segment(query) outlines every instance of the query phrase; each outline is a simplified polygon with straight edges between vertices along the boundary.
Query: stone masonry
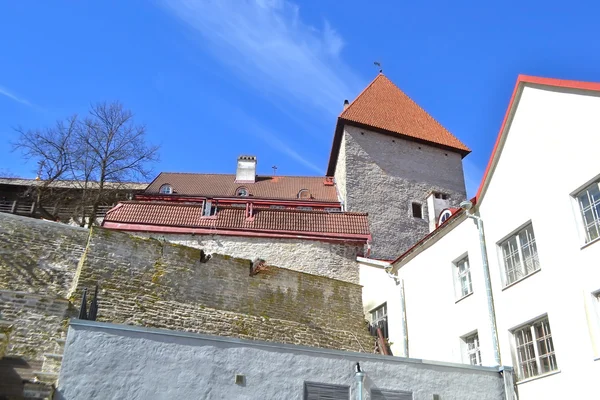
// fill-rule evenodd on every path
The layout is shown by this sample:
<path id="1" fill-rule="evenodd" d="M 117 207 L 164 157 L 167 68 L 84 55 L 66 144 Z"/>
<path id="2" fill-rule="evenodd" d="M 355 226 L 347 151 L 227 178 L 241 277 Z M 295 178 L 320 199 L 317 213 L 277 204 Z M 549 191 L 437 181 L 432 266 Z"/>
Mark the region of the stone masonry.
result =
<path id="1" fill-rule="evenodd" d="M 331 278 L 353 283 L 359 283 L 358 265 L 356 259 L 357 255 L 363 255 L 365 250 L 363 245 L 359 243 L 336 243 L 313 240 L 309 240 L 274 238 L 257 238 L 241 236 L 206 235 L 162 234 L 136 233 L 139 237 L 150 237 L 204 250 L 208 253 L 226 254 L 235 257 L 253 260 L 257 258 L 264 259 L 268 265 L 273 265 L 297 271 Z"/>
<path id="2" fill-rule="evenodd" d="M 382 259 L 393 259 L 400 255 L 429 232 L 426 198 L 433 191 L 450 195 L 450 204 L 457 205 L 466 198 L 466 194 L 461 157 L 458 153 L 346 125 L 336 168 L 335 178 L 347 211 L 368 212 L 371 233 L 373 237 L 371 257 Z M 420 203 L 424 209 L 422 218 L 415 218 L 412 214 L 412 202 Z"/>
<path id="3" fill-rule="evenodd" d="M 249 276 L 251 261 L 214 254 L 205 264 L 201 262 L 200 250 L 153 239 L 144 239 L 115 231 L 94 227 L 81 267 L 75 292 L 75 305 L 84 287 L 90 288 L 98 284 L 100 288 L 98 320 L 211 334 L 358 351 L 372 351 L 373 342 L 367 331 L 362 312 L 361 286 L 355 284 L 272 266 L 256 275 Z"/>

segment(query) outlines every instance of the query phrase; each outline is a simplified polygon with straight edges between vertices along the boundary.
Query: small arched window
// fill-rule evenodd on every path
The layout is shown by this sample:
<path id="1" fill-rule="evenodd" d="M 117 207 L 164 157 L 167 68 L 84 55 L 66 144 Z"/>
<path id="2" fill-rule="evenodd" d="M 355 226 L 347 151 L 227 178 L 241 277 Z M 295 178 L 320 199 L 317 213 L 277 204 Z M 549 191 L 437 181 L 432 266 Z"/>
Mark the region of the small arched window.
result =
<path id="1" fill-rule="evenodd" d="M 164 194 L 169 195 L 173 193 L 173 189 L 171 185 L 167 184 L 164 184 L 160 187 L 159 192 L 160 194 Z"/>
<path id="2" fill-rule="evenodd" d="M 247 197 L 249 194 L 249 192 L 247 188 L 243 187 L 240 187 L 236 189 L 236 196 L 245 197 Z"/>
<path id="3" fill-rule="evenodd" d="M 311 197 L 311 195 L 308 189 L 303 189 L 299 191 L 298 196 L 299 199 L 310 199 Z"/>

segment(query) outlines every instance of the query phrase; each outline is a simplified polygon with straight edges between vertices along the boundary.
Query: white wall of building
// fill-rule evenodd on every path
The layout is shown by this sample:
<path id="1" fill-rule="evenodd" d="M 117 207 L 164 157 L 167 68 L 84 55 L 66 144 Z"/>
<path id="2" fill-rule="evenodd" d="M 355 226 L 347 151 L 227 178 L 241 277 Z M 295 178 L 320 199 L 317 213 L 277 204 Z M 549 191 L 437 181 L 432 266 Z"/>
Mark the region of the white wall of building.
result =
<path id="1" fill-rule="evenodd" d="M 600 174 L 600 96 L 571 91 L 525 86 L 498 162 L 486 192 L 480 202 L 480 213 L 485 223 L 493 288 L 495 296 L 502 363 L 511 364 L 515 357 L 510 330 L 544 314 L 548 315 L 559 370 L 557 374 L 518 384 L 522 398 L 556 398 L 560 392 L 567 397 L 575 387 L 581 393 L 592 393 L 593 376 L 600 377 L 600 364 L 597 344 L 600 338 L 593 328 L 597 322 L 592 302 L 592 293 L 600 289 L 600 243 L 594 243 L 584 247 L 584 239 L 580 232 L 579 209 L 570 194 Z M 497 243 L 530 220 L 535 234 L 540 265 L 539 271 L 508 287 L 503 284 L 504 267 Z"/>
<path id="2" fill-rule="evenodd" d="M 578 206 L 571 195 L 600 175 L 600 96 L 570 90 L 526 85 L 522 93 L 497 163 L 478 206 L 484 225 L 497 322 L 502 365 L 516 365 L 512 330 L 543 315 L 548 315 L 559 371 L 528 379 L 523 379 L 516 385 L 521 399 L 570 398 L 597 393 L 596 381 L 600 374 L 600 305 L 591 295 L 600 291 L 600 241 L 585 245 Z M 457 362 L 465 361 L 459 338 L 477 328 L 480 340 L 483 365 L 494 365 L 477 230 L 472 220 L 460 216 L 453 229 L 441 228 L 431 241 L 398 263 L 398 275 L 404 280 L 410 356 Z M 540 270 L 509 286 L 504 285 L 504 265 L 498 243 L 530 221 L 533 225 L 540 264 Z M 451 262 L 464 253 L 469 253 L 474 294 L 457 302 L 454 301 Z M 379 283 L 362 279 L 364 274 L 361 268 L 361 279 L 365 305 L 375 300 L 381 302 L 398 297 L 394 292 L 379 292 L 371 286 Z M 390 325 L 402 316 L 389 310 Z M 394 342 L 399 340 L 394 330 L 390 329 L 390 340 Z"/>

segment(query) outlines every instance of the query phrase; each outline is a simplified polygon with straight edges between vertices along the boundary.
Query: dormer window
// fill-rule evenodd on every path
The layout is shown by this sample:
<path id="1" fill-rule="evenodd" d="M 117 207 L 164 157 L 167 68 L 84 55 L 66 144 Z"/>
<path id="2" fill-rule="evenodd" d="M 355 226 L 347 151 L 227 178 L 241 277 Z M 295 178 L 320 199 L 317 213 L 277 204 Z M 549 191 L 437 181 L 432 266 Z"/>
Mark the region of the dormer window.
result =
<path id="1" fill-rule="evenodd" d="M 159 192 L 161 194 L 163 194 L 168 195 L 173 194 L 173 189 L 171 185 L 167 184 L 164 184 L 160 187 Z"/>
<path id="2" fill-rule="evenodd" d="M 249 194 L 249 192 L 247 188 L 243 187 L 240 187 L 236 189 L 236 196 L 245 197 L 247 197 Z"/>
<path id="3" fill-rule="evenodd" d="M 303 189 L 299 191 L 298 196 L 299 199 L 311 199 L 311 195 L 308 189 Z"/>

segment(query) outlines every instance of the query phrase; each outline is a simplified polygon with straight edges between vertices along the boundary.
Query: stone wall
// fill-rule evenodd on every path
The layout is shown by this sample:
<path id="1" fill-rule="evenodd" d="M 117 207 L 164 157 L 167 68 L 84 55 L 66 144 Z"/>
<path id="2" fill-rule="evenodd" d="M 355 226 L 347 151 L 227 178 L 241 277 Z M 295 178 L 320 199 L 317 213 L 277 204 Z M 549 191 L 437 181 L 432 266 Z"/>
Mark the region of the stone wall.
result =
<path id="1" fill-rule="evenodd" d="M 3 338 L 4 356 L 20 356 L 29 361 L 42 360 L 44 353 L 52 352 L 55 347 L 55 340 L 64 337 L 69 317 L 74 315 L 74 310 L 67 299 L 67 294 L 72 284 L 77 266 L 85 248 L 89 231 L 85 229 L 73 227 L 57 223 L 0 213 L 0 321 L 7 331 Z"/>
<path id="2" fill-rule="evenodd" d="M 100 392 L 103 398 L 212 399 L 275 399 L 298 400 L 305 399 L 305 382 L 346 386 L 348 400 L 358 398 L 354 367 L 358 361 L 365 374 L 363 399 L 370 400 L 374 391 L 403 391 L 412 400 L 450 399 L 473 400 L 513 400 L 512 391 L 505 395 L 503 377 L 496 368 L 440 363 L 414 359 L 318 349 L 304 347 L 173 332 L 75 320 L 69 329 L 63 366 L 55 399 L 62 400 L 96 398 Z M 504 377 L 511 378 L 511 368 L 504 368 Z M 234 378 L 241 374 L 241 382 L 236 384 Z"/>
<path id="3" fill-rule="evenodd" d="M 381 259 L 394 259 L 405 251 L 429 232 L 426 198 L 433 191 L 441 192 L 449 195 L 451 205 L 458 205 L 466 196 L 461 157 L 458 153 L 346 125 L 344 132 L 344 157 L 338 159 L 336 170 L 336 181 L 340 182 L 344 180 L 337 170 L 345 171 L 346 211 L 368 212 L 371 233 L 373 238 L 371 257 Z M 423 205 L 423 219 L 413 218 L 411 205 L 413 201 Z"/>
<path id="4" fill-rule="evenodd" d="M 66 297 L 72 283 L 77 266 L 85 248 L 89 231 L 83 228 L 74 227 L 54 222 L 40 220 L 3 213 L 0 213 L 0 290 L 10 290 Z"/>
<path id="5" fill-rule="evenodd" d="M 94 227 L 79 271 L 75 297 L 76 305 L 84 287 L 91 288 L 98 284 L 100 288 L 98 320 L 221 335 L 360 351 L 372 351 L 374 341 L 368 334 L 362 313 L 361 287 L 356 284 L 271 266 L 257 275 L 249 276 L 251 261 L 214 254 L 205 264 L 201 262 L 200 250 L 153 239 L 144 239 L 120 232 Z"/>
<path id="6" fill-rule="evenodd" d="M 215 253 L 253 260 L 259 258 L 266 260 L 267 264 L 340 280 L 355 283 L 359 282 L 358 264 L 356 260 L 357 255 L 364 255 L 364 246 L 357 243 L 336 243 L 295 239 L 271 238 L 261 238 L 213 235 L 207 236 L 197 236 L 178 234 L 159 234 L 135 233 L 141 237 L 151 237 L 191 247 L 200 248 L 209 253 Z"/>

